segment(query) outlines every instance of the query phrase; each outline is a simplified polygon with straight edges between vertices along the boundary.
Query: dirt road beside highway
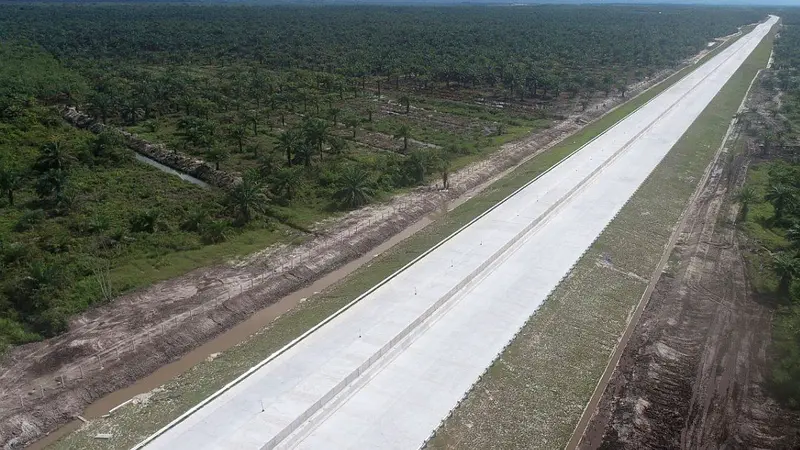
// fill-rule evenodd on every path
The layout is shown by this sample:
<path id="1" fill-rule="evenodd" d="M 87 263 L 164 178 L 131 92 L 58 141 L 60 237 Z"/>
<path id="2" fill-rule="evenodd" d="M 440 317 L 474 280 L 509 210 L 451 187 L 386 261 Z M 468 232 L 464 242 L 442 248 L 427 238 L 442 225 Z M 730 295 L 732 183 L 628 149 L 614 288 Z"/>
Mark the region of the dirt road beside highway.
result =
<path id="1" fill-rule="evenodd" d="M 679 240 L 631 339 L 628 344 L 580 444 L 579 449 L 748 448 L 798 448 L 798 415 L 783 410 L 765 391 L 771 331 L 772 307 L 754 296 L 748 280 L 740 234 L 735 225 L 739 207 L 731 200 L 735 191 L 744 182 L 750 156 L 746 151 L 733 157 L 724 152 L 718 159 L 702 191 L 690 208 Z"/>

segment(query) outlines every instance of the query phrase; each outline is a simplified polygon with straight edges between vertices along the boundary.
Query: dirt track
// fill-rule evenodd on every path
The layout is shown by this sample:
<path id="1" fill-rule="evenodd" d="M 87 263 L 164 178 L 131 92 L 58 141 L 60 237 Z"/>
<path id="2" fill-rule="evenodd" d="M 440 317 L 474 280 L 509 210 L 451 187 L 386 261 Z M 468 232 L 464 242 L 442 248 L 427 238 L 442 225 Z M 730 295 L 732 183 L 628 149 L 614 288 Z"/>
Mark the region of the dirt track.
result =
<path id="1" fill-rule="evenodd" d="M 109 393 L 127 386 L 247 318 L 254 313 L 361 255 L 440 208 L 443 203 L 473 193 L 526 159 L 545 150 L 618 104 L 621 99 L 608 98 L 580 113 L 575 113 L 549 129 L 518 142 L 506 145 L 485 161 L 450 176 L 451 190 L 444 192 L 429 186 L 396 198 L 391 203 L 362 209 L 319 226 L 315 236 L 306 236 L 303 243 L 294 247 L 278 246 L 221 266 L 197 270 L 183 276 L 116 299 L 112 304 L 88 312 L 72 320 L 69 332 L 57 338 L 16 348 L 7 354 L 0 363 L 0 445 L 19 446 L 36 439 L 71 420 L 89 404 Z M 660 78 L 636 84 L 628 91 L 633 96 L 667 76 L 665 71 Z"/>
<path id="2" fill-rule="evenodd" d="M 797 448 L 800 443 L 796 434 L 800 423 L 797 416 L 784 410 L 764 393 L 763 383 L 767 374 L 772 310 L 752 297 L 735 222 L 739 209 L 730 200 L 731 194 L 745 179 L 749 155 L 740 155 L 733 159 L 722 156 L 715 164 L 702 191 L 690 208 L 680 237 L 670 259 L 670 267 L 663 273 L 608 385 L 580 444 L 580 449 L 749 448 Z"/>

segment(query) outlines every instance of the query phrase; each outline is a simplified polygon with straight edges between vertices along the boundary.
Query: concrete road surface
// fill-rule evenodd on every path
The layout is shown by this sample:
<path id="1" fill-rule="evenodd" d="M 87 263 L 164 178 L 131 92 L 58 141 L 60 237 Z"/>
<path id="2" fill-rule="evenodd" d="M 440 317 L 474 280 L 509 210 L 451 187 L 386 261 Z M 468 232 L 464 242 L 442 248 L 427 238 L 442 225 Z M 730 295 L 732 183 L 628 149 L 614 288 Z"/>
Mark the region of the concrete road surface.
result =
<path id="1" fill-rule="evenodd" d="M 174 450 L 292 448 L 323 449 L 410 449 L 420 447 L 597 237 L 778 20 L 774 16 L 579 151 L 371 291 L 321 327 L 215 395 L 141 444 L 150 449 Z"/>

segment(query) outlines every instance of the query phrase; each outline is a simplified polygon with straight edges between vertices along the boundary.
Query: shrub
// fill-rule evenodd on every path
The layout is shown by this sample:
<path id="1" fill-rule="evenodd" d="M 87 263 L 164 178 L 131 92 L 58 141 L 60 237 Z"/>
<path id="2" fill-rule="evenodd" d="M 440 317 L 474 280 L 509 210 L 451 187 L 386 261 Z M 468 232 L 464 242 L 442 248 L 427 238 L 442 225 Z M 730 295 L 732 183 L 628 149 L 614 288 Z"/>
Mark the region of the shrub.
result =
<path id="1" fill-rule="evenodd" d="M 8 347 L 42 339 L 41 336 L 35 333 L 26 330 L 23 325 L 8 318 L 0 317 L 0 354 L 2 354 Z"/>
<path id="2" fill-rule="evenodd" d="M 143 211 L 137 213 L 129 220 L 131 227 L 131 231 L 138 232 L 153 233 L 162 228 L 164 225 L 160 218 L 160 211 L 155 209 Z"/>
<path id="3" fill-rule="evenodd" d="M 104 131 L 96 136 L 90 147 L 96 163 L 111 166 L 115 166 L 119 165 L 127 160 L 132 158 L 133 153 L 125 148 L 123 138 L 119 133 L 108 131 Z"/>
<path id="4" fill-rule="evenodd" d="M 64 311 L 59 308 L 51 308 L 38 315 L 38 316 L 34 322 L 34 325 L 38 332 L 47 337 L 52 337 L 67 331 L 69 327 L 67 315 Z"/>
<path id="5" fill-rule="evenodd" d="M 25 212 L 15 225 L 14 230 L 19 232 L 23 232 L 28 231 L 44 221 L 46 217 L 45 211 L 41 209 L 36 209 Z"/>
<path id="6" fill-rule="evenodd" d="M 181 223 L 180 228 L 185 231 L 195 232 L 199 232 L 209 220 L 210 214 L 206 209 L 199 208 L 187 214 Z"/>
<path id="7" fill-rule="evenodd" d="M 12 243 L 6 243 L 0 246 L 0 259 L 5 265 L 20 264 L 25 263 L 31 252 L 30 247 L 24 243 L 20 242 L 14 242 Z"/>
<path id="8" fill-rule="evenodd" d="M 207 244 L 214 244 L 223 242 L 227 240 L 227 234 L 230 228 L 229 222 L 225 220 L 210 220 L 202 227 L 201 234 L 203 242 Z"/>

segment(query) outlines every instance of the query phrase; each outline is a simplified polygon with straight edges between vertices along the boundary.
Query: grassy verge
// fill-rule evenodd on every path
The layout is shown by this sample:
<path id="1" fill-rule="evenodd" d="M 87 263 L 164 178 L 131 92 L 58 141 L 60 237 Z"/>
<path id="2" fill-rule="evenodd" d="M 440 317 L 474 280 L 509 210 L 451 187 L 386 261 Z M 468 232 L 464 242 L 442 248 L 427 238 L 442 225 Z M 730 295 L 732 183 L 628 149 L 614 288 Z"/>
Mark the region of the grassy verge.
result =
<path id="1" fill-rule="evenodd" d="M 361 268 L 330 289 L 314 297 L 275 321 L 268 327 L 241 344 L 225 352 L 213 361 L 201 363 L 165 385 L 162 390 L 153 394 L 146 405 L 133 405 L 123 408 L 111 418 L 92 422 L 55 443 L 52 447 L 65 449 L 128 448 L 173 419 L 276 350 L 326 317 L 489 208 L 654 97 L 694 68 L 689 66 L 661 84 L 638 96 L 548 151 L 532 159 L 482 193 L 372 261 L 369 265 Z M 612 280 L 610 295 L 634 295 L 643 282 L 621 275 L 619 280 Z M 112 442 L 100 442 L 91 437 L 98 433 L 111 433 L 115 436 Z M 551 303 L 542 308 L 551 311 L 549 317 L 557 312 Z M 605 340 L 610 340 L 615 328 L 608 328 Z M 558 333 L 571 334 L 573 329 L 558 329 Z M 591 285 L 591 277 L 583 276 L 586 285 Z M 673 207 L 680 209 L 684 202 L 676 201 Z M 624 316 L 615 326 L 624 326 Z M 696 163 L 702 173 L 704 164 Z"/>
<path id="2" fill-rule="evenodd" d="M 777 289 L 778 280 L 771 267 L 772 259 L 769 252 L 762 250 L 779 251 L 788 247 L 789 243 L 780 228 L 770 227 L 770 222 L 774 216 L 774 209 L 771 203 L 763 199 L 769 187 L 769 164 L 761 164 L 750 167 L 748 171 L 747 184 L 756 190 L 758 201 L 749 206 L 750 210 L 746 221 L 741 224 L 749 239 L 750 248 L 756 250 L 743 253 L 748 265 L 748 272 L 752 285 L 756 292 L 767 297 L 774 297 Z"/>
<path id="3" fill-rule="evenodd" d="M 429 443 L 428 448 L 563 448 L 605 368 L 608 360 L 647 284 L 649 276 L 655 268 L 673 229 L 712 156 L 718 147 L 751 81 L 759 69 L 766 65 L 773 44 L 770 37 L 762 43 L 721 91 L 580 261 L 566 281 L 561 284 L 443 424 Z M 612 264 L 600 263 L 608 256 Z"/>

